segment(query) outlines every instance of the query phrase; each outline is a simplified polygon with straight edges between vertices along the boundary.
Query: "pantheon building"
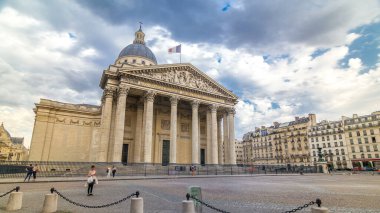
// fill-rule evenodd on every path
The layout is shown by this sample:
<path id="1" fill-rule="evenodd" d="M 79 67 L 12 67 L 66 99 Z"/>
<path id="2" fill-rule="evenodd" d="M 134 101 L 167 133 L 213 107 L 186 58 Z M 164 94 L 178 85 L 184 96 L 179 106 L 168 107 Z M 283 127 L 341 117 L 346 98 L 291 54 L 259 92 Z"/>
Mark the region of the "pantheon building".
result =
<path id="1" fill-rule="evenodd" d="M 34 109 L 35 119 L 29 161 L 35 161 L 108 162 L 172 164 L 236 164 L 235 149 L 234 117 L 235 113 L 234 106 L 238 100 L 237 96 L 190 63 L 168 64 L 158 64 L 155 56 L 151 50 L 145 45 L 144 34 L 141 28 L 135 33 L 135 40 L 121 51 L 116 61 L 103 72 L 99 85 L 103 91 L 101 106 L 65 103 L 52 100 L 41 99 Z"/>

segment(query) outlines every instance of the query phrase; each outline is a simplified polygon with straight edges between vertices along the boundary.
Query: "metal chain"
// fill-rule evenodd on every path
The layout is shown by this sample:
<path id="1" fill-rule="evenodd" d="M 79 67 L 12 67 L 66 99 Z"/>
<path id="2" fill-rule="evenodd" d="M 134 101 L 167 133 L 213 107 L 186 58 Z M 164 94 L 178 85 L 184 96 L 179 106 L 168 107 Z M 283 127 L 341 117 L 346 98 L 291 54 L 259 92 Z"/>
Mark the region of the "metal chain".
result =
<path id="1" fill-rule="evenodd" d="M 5 196 L 9 194 L 14 191 L 17 191 L 21 188 L 17 186 L 17 187 L 7 192 L 2 195 L 0 195 L 0 198 Z"/>
<path id="2" fill-rule="evenodd" d="M 295 212 L 299 210 L 301 210 L 310 206 L 311 205 L 316 204 L 316 202 L 315 201 L 311 201 L 311 202 L 297 208 L 293 209 L 289 211 L 285 211 L 284 213 L 290 213 Z"/>
<path id="3" fill-rule="evenodd" d="M 193 196 L 191 196 L 189 197 L 196 201 L 209 208 L 214 210 L 218 212 L 226 213 L 230 213 L 230 212 L 222 210 L 208 204 L 201 200 L 200 200 Z"/>
<path id="4" fill-rule="evenodd" d="M 83 204 L 78 203 L 69 199 L 56 190 L 54 188 L 53 192 L 55 192 L 62 198 L 72 204 L 78 206 L 86 208 L 103 208 L 119 204 L 120 203 L 125 201 L 130 198 L 134 196 L 138 196 L 138 193 L 133 193 L 130 195 L 115 202 L 108 204 L 96 206 L 91 206 Z"/>

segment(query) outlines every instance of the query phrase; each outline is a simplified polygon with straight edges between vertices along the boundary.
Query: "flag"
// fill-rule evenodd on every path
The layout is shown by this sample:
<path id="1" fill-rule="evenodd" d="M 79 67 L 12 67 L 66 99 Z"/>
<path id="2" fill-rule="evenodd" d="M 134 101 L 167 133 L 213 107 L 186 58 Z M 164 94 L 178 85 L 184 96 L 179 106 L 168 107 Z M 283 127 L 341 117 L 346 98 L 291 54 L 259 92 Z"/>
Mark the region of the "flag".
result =
<path id="1" fill-rule="evenodd" d="M 178 46 L 171 48 L 168 49 L 168 53 L 181 53 L 181 45 L 178 45 Z"/>

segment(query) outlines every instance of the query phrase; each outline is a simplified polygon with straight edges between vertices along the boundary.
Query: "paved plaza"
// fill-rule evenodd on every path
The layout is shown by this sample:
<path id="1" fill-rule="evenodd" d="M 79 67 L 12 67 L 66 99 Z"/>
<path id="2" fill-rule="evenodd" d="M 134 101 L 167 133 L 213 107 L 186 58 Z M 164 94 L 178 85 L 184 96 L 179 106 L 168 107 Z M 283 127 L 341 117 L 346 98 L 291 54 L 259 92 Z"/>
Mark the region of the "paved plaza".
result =
<path id="1" fill-rule="evenodd" d="M 332 176 L 324 175 L 293 175 L 285 176 L 226 177 L 192 178 L 164 179 L 100 181 L 99 185 L 95 185 L 94 196 L 87 198 L 83 182 L 54 182 L 18 184 L 24 193 L 23 204 L 23 209 L 16 212 L 41 212 L 44 196 L 53 185 L 59 191 L 71 199 L 89 205 L 98 205 L 110 203 L 139 190 L 144 200 L 145 212 L 167 213 L 181 211 L 181 202 L 185 197 L 188 186 L 196 185 L 202 187 L 203 199 L 219 208 L 232 212 L 281 212 L 292 209 L 321 197 L 323 205 L 329 208 L 331 212 L 380 212 L 380 176 L 362 175 L 336 175 Z M 60 212 L 129 212 L 130 201 L 125 202 L 105 209 L 84 209 L 73 205 L 59 198 L 58 208 Z M 0 190 L 1 194 L 14 187 L 16 184 L 0 184 Z M 0 212 L 5 211 L 7 198 L 0 198 Z M 202 212 L 215 212 L 204 207 Z M 306 211 L 299 212 L 311 212 L 310 207 Z"/>

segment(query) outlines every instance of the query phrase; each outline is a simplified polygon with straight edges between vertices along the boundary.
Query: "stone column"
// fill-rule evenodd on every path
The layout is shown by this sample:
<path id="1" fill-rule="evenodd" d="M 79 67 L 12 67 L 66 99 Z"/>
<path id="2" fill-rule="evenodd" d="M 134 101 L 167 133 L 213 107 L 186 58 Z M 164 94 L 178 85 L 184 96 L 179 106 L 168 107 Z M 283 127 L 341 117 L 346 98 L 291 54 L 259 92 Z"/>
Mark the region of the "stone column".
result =
<path id="1" fill-rule="evenodd" d="M 222 125 L 222 116 L 219 115 L 217 119 L 217 133 L 218 149 L 218 164 L 224 164 L 223 157 L 223 148 L 222 131 L 221 127 Z"/>
<path id="2" fill-rule="evenodd" d="M 199 101 L 194 101 L 190 104 L 192 104 L 192 164 L 199 164 L 199 151 L 200 153 L 199 146 L 199 116 L 198 111 L 199 105 Z"/>
<path id="3" fill-rule="evenodd" d="M 211 133 L 211 113 L 209 109 L 210 108 L 207 108 L 206 115 L 206 164 L 211 164 L 211 142 L 212 138 Z"/>
<path id="4" fill-rule="evenodd" d="M 141 161 L 141 149 L 142 135 L 143 123 L 142 125 L 143 117 L 143 108 L 142 104 L 138 104 L 137 106 L 137 110 L 136 129 L 135 135 L 134 154 L 134 163 L 140 163 Z"/>
<path id="5" fill-rule="evenodd" d="M 171 106 L 171 111 L 170 130 L 170 164 L 176 164 L 177 152 L 177 147 L 176 149 L 177 141 L 177 110 L 178 102 L 179 98 L 177 96 L 173 96 L 170 98 Z"/>
<path id="6" fill-rule="evenodd" d="M 213 105 L 210 106 L 211 112 L 211 164 L 218 164 L 218 149 L 217 130 L 217 106 L 213 104 Z"/>
<path id="7" fill-rule="evenodd" d="M 110 135 L 111 122 L 112 112 L 112 108 L 113 96 L 116 89 L 115 87 L 106 86 L 103 93 L 104 103 L 102 112 L 102 116 L 101 120 L 102 124 L 101 138 L 99 148 L 96 159 L 97 162 L 105 162 L 107 161 L 107 157 Z"/>
<path id="8" fill-rule="evenodd" d="M 229 136 L 228 119 L 227 114 L 225 111 L 223 114 L 223 146 L 224 158 L 224 162 L 225 164 L 229 164 L 229 151 L 228 153 L 229 147 Z"/>
<path id="9" fill-rule="evenodd" d="M 152 141 L 153 121 L 153 105 L 155 94 L 153 91 L 148 91 L 145 95 L 146 103 L 145 101 L 146 107 L 145 125 L 144 130 L 145 128 L 144 154 L 144 163 L 152 163 Z"/>
<path id="10" fill-rule="evenodd" d="M 111 146 L 113 150 L 111 150 L 113 154 L 110 158 L 112 162 L 121 162 L 122 154 L 123 142 L 124 134 L 125 120 L 126 102 L 127 96 L 129 89 L 130 88 L 123 84 L 122 83 L 119 87 L 117 91 L 118 93 L 118 97 L 116 109 L 116 114 L 115 118 L 116 118 L 114 133 L 114 142 L 113 146 Z"/>
<path id="11" fill-rule="evenodd" d="M 229 163 L 235 165 L 236 163 L 235 143 L 235 138 L 234 121 L 235 109 L 233 108 L 231 108 L 228 113 L 229 127 L 229 155 L 230 159 Z"/>

